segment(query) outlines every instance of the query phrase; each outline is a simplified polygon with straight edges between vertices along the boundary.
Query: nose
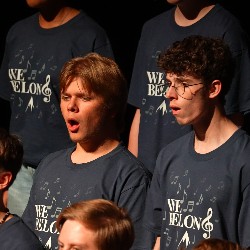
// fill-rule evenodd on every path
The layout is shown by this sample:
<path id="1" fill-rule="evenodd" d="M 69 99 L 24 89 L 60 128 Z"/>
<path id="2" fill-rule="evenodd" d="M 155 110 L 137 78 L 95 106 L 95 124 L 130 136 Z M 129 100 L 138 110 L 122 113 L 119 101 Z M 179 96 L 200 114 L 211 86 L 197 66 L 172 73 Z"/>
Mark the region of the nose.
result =
<path id="1" fill-rule="evenodd" d="M 78 110 L 78 106 L 76 100 L 74 100 L 73 98 L 68 102 L 67 109 L 69 111 L 74 112 L 78 112 L 79 108 Z"/>
<path id="2" fill-rule="evenodd" d="M 175 98 L 176 99 L 177 98 L 177 94 L 173 85 L 172 85 L 168 87 L 165 94 L 165 97 L 169 99 L 174 99 Z"/>

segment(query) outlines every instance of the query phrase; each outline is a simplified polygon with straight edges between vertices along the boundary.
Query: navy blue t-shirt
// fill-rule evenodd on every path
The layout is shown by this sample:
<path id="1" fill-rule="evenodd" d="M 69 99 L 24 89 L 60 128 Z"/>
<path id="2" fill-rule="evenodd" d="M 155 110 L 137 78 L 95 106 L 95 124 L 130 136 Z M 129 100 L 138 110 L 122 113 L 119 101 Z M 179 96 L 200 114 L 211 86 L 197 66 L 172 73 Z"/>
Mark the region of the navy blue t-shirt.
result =
<path id="1" fill-rule="evenodd" d="M 191 132 L 176 140 L 162 149 L 159 154 L 150 188 L 147 197 L 144 222 L 146 228 L 150 231 L 161 237 L 161 250 L 178 250 L 180 246 L 184 247 L 189 250 L 201 240 L 209 238 L 219 238 L 239 243 L 242 247 L 250 247 L 250 146 L 250 138 L 245 131 L 239 129 L 222 145 L 216 149 L 206 154 L 199 154 L 194 151 L 194 133 Z"/>
<path id="2" fill-rule="evenodd" d="M 148 245 L 153 245 L 152 238 L 154 236 L 142 227 L 142 222 L 143 212 L 145 208 L 146 193 L 150 183 L 151 177 L 149 172 L 137 158 L 124 146 L 120 144 L 113 151 L 90 162 L 81 164 L 74 164 L 71 160 L 71 155 L 75 148 L 58 151 L 47 156 L 39 165 L 36 171 L 29 201 L 23 215 L 24 221 L 36 234 L 42 242 L 45 247 L 54 249 L 57 245 L 58 232 L 55 227 L 55 221 L 62 209 L 78 201 L 101 198 L 113 201 L 119 206 L 126 208 L 133 222 L 135 231 L 135 240 L 132 249 L 142 249 L 146 241 Z"/>
<path id="3" fill-rule="evenodd" d="M 21 138 L 24 148 L 24 156 L 23 160 L 25 164 L 37 166 L 43 157 L 52 152 L 74 145 L 70 139 L 68 133 L 60 108 L 59 77 L 60 70 L 65 62 L 74 57 L 85 55 L 90 52 L 96 52 L 112 58 L 114 57 L 110 42 L 104 29 L 82 11 L 79 14 L 63 25 L 49 29 L 44 29 L 40 27 L 37 13 L 14 24 L 9 31 L 6 40 L 5 52 L 0 70 L 0 97 L 10 102 L 11 109 L 10 132 L 16 134 Z"/>
<path id="4" fill-rule="evenodd" d="M 41 243 L 35 234 L 27 227 L 19 216 L 15 215 L 11 219 L 0 225 L 0 249 L 3 250 L 42 250 L 44 249 Z"/>

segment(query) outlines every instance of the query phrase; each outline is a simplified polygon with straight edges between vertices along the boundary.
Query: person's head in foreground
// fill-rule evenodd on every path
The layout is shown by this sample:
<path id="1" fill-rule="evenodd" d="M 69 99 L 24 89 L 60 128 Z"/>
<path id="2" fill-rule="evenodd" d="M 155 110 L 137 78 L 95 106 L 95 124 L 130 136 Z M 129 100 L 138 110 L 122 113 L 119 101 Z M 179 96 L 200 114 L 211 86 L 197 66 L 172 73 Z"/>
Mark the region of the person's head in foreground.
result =
<path id="1" fill-rule="evenodd" d="M 59 216 L 56 223 L 57 230 L 59 231 L 58 244 L 60 250 L 72 249 L 85 250 L 129 250 L 133 243 L 134 239 L 134 230 L 132 222 L 126 210 L 117 206 L 116 204 L 110 201 L 102 199 L 96 199 L 94 200 L 81 201 L 71 205 L 71 206 L 64 209 Z"/>
<path id="2" fill-rule="evenodd" d="M 178 123 L 183 125 L 190 124 L 194 125 L 201 120 L 209 120 L 214 113 L 215 107 L 219 110 L 220 113 L 224 114 L 224 107 L 223 109 L 225 95 L 228 91 L 232 75 L 233 63 L 231 53 L 229 47 L 220 39 L 204 37 L 196 35 L 187 37 L 180 41 L 174 42 L 171 47 L 159 56 L 158 62 L 158 66 L 163 69 L 166 74 L 167 83 L 166 86 L 166 96 L 170 101 L 170 107 L 174 116 L 176 117 Z"/>

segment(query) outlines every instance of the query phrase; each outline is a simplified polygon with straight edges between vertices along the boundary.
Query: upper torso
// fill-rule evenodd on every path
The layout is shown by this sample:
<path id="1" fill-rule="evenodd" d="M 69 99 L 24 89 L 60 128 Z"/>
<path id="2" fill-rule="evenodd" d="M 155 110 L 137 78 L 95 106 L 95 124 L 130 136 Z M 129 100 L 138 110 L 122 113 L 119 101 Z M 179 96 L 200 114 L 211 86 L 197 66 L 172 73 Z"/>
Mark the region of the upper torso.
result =
<path id="1" fill-rule="evenodd" d="M 243 246 L 250 246 L 249 234 L 250 232 L 247 226 L 250 222 L 249 209 L 250 205 L 249 201 L 250 167 L 250 140 L 243 130 L 238 130 L 220 147 L 206 154 L 199 154 L 194 151 L 193 146 L 194 137 L 192 132 L 179 139 L 165 147 L 160 153 L 158 158 L 156 167 L 148 195 L 145 217 L 145 223 L 148 228 L 161 236 L 161 250 L 166 249 L 177 250 L 181 245 L 188 249 L 203 239 L 210 238 L 221 238 L 240 243 Z"/>
<path id="2" fill-rule="evenodd" d="M 240 74 L 235 74 L 238 78 L 234 80 L 230 93 L 227 97 L 227 103 L 225 107 L 227 113 L 232 114 L 239 111 L 243 112 L 250 109 L 250 102 L 249 91 L 247 91 L 247 83 L 250 78 L 248 67 L 250 67 L 250 63 L 249 56 L 247 52 L 246 38 L 240 27 L 238 22 L 230 13 L 223 9 L 220 5 L 216 5 L 207 15 L 193 25 L 184 27 L 178 26 L 174 21 L 174 8 L 161 14 L 145 23 L 141 35 L 138 47 L 130 86 L 128 102 L 140 109 L 141 113 L 140 124 L 138 154 L 139 158 L 151 172 L 153 172 L 157 155 L 162 147 L 191 130 L 191 127 L 178 125 L 169 107 L 169 101 L 164 97 L 163 86 L 165 82 L 165 75 L 157 66 L 157 59 L 160 53 L 163 51 L 175 41 L 180 40 L 189 35 L 198 34 L 206 36 L 221 37 L 229 44 L 235 58 L 239 58 L 242 52 L 242 57 Z"/>
<path id="3" fill-rule="evenodd" d="M 118 205 L 127 209 L 136 227 L 136 235 L 143 231 L 140 227 L 136 226 L 141 220 L 147 189 L 149 184 L 150 178 L 142 164 L 123 146 L 120 145 L 111 152 L 91 162 L 82 164 L 74 164 L 71 160 L 71 155 L 74 148 L 67 150 L 63 150 L 50 155 L 43 160 L 39 166 L 36 172 L 29 202 L 23 216 L 26 223 L 31 227 L 46 246 L 51 246 L 54 250 L 57 245 L 57 233 L 55 227 L 55 220 L 62 209 L 77 201 L 99 198 L 115 201 Z M 138 236 L 138 241 L 143 240 L 143 237 Z"/>

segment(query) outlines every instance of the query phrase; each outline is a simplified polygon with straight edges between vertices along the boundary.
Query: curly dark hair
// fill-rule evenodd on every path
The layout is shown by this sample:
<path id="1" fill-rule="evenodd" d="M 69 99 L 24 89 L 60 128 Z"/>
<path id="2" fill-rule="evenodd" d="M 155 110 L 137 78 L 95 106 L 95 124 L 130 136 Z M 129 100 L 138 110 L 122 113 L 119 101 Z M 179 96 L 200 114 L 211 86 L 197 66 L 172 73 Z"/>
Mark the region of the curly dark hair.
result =
<path id="1" fill-rule="evenodd" d="M 223 98 L 228 91 L 233 74 L 233 68 L 234 68 L 232 56 L 229 46 L 225 44 L 223 40 L 219 38 L 215 38 L 205 37 L 197 35 L 193 35 L 185 38 L 181 41 L 177 41 L 172 44 L 165 52 L 161 53 L 158 59 L 158 66 L 163 69 L 167 73 L 171 73 L 175 74 L 179 76 L 183 76 L 188 75 L 201 80 L 206 88 L 215 80 L 220 80 L 222 83 L 222 91 L 219 95 Z"/>

